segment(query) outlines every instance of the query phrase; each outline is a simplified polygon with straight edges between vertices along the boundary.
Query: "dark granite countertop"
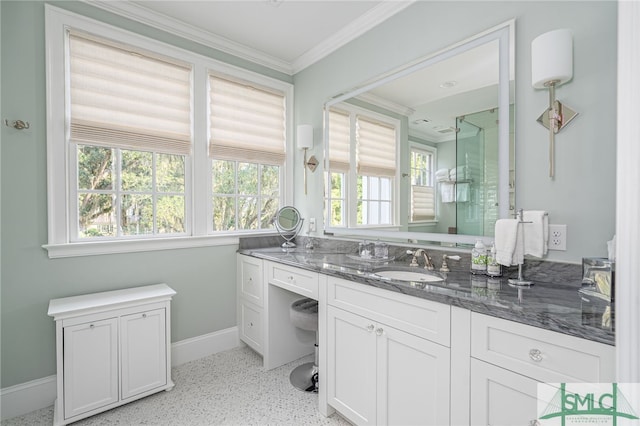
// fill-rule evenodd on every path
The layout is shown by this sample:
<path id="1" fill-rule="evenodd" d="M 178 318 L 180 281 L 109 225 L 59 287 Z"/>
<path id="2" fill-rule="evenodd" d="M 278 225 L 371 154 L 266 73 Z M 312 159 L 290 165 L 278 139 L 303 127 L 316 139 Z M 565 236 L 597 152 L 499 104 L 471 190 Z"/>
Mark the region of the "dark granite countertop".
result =
<path id="1" fill-rule="evenodd" d="M 503 277 L 497 278 L 473 275 L 459 267 L 457 262 L 449 261 L 452 272 L 440 274 L 444 281 L 433 283 L 399 281 L 378 277 L 375 273 L 377 268 L 390 266 L 420 271 L 423 265 L 409 269 L 409 257 L 400 255 L 392 262 L 367 262 L 356 257 L 351 247 L 346 249 L 338 247 L 307 249 L 301 248 L 285 251 L 279 247 L 263 248 L 243 248 L 242 243 L 239 253 L 337 277 L 343 278 L 354 282 L 464 308 L 476 312 L 611 345 L 615 345 L 615 335 L 612 330 L 585 323 L 598 321 L 583 319 L 583 302 L 578 291 L 581 284 L 580 265 L 526 260 L 528 278 L 535 277 L 533 286 L 527 287 L 514 287 L 508 283 L 508 278 L 515 275 L 511 268 Z M 437 258 L 436 252 L 430 251 L 433 258 Z"/>

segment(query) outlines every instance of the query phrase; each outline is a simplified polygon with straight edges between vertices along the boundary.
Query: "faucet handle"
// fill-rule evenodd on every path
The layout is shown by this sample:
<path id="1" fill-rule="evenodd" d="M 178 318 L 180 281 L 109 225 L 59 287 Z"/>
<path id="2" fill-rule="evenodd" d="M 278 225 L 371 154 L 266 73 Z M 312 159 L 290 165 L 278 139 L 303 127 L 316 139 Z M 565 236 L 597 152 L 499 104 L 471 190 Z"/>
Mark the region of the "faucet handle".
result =
<path id="1" fill-rule="evenodd" d="M 450 270 L 447 263 L 447 259 L 455 260 L 459 260 L 462 258 L 458 255 L 450 255 L 444 254 L 443 257 L 442 265 L 440 269 L 440 272 L 450 272 Z"/>
<path id="2" fill-rule="evenodd" d="M 415 267 L 418 266 L 417 258 L 418 252 L 417 250 L 408 250 L 405 252 L 409 255 L 412 255 L 413 257 L 409 266 Z"/>

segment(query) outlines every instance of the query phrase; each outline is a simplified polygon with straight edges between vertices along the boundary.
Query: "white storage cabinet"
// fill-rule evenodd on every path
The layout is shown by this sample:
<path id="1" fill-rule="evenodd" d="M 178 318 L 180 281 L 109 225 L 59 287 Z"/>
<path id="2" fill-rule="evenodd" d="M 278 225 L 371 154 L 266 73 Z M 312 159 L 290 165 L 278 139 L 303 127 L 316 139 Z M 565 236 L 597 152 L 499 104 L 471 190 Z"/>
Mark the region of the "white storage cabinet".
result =
<path id="1" fill-rule="evenodd" d="M 165 284 L 154 285 L 50 300 L 48 315 L 53 317 L 56 323 L 57 397 L 54 407 L 54 425 L 64 425 L 152 394 L 159 391 L 172 389 L 170 347 L 170 300 L 177 293 Z"/>
<path id="2" fill-rule="evenodd" d="M 471 313 L 471 405 L 470 410 L 471 424 L 502 425 L 521 425 L 536 424 L 537 415 L 537 383 L 564 383 L 601 382 L 606 383 L 615 381 L 615 348 L 612 346 L 477 313 Z"/>
<path id="3" fill-rule="evenodd" d="M 328 299 L 327 324 L 327 364 L 326 379 L 328 403 L 355 425 L 449 425 L 449 386 L 450 352 L 449 348 L 450 322 L 450 308 L 446 305 L 353 283 L 330 276 L 327 280 Z"/>

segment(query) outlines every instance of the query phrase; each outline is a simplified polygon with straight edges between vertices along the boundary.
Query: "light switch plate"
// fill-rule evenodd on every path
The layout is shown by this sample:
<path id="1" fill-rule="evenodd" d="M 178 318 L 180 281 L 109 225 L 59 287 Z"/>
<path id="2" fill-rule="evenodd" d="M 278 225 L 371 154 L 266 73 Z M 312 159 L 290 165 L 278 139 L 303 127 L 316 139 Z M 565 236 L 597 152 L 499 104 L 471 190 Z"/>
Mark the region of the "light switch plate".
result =
<path id="1" fill-rule="evenodd" d="M 567 237 L 567 225 L 561 225 L 549 224 L 549 234 L 548 249 L 551 250 L 566 251 Z"/>

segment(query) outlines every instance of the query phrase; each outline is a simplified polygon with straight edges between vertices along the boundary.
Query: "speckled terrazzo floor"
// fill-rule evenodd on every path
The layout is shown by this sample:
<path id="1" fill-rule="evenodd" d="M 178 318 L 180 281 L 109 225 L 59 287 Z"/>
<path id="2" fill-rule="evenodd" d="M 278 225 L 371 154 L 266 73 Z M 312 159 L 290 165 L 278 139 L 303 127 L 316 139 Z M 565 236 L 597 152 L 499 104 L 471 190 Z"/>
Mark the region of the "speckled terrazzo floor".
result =
<path id="1" fill-rule="evenodd" d="M 335 414 L 327 419 L 317 411 L 317 395 L 302 392 L 292 387 L 288 378 L 290 371 L 302 362 L 311 361 L 313 357 L 308 357 L 267 372 L 261 369 L 262 359 L 248 347 L 242 347 L 216 354 L 178 366 L 171 371 L 175 386 L 171 392 L 162 392 L 77 422 L 72 424 L 80 426 L 115 425 L 336 425 L 350 425 L 347 421 Z M 53 406 L 18 417 L 2 421 L 1 426 L 51 425 L 53 420 Z"/>

